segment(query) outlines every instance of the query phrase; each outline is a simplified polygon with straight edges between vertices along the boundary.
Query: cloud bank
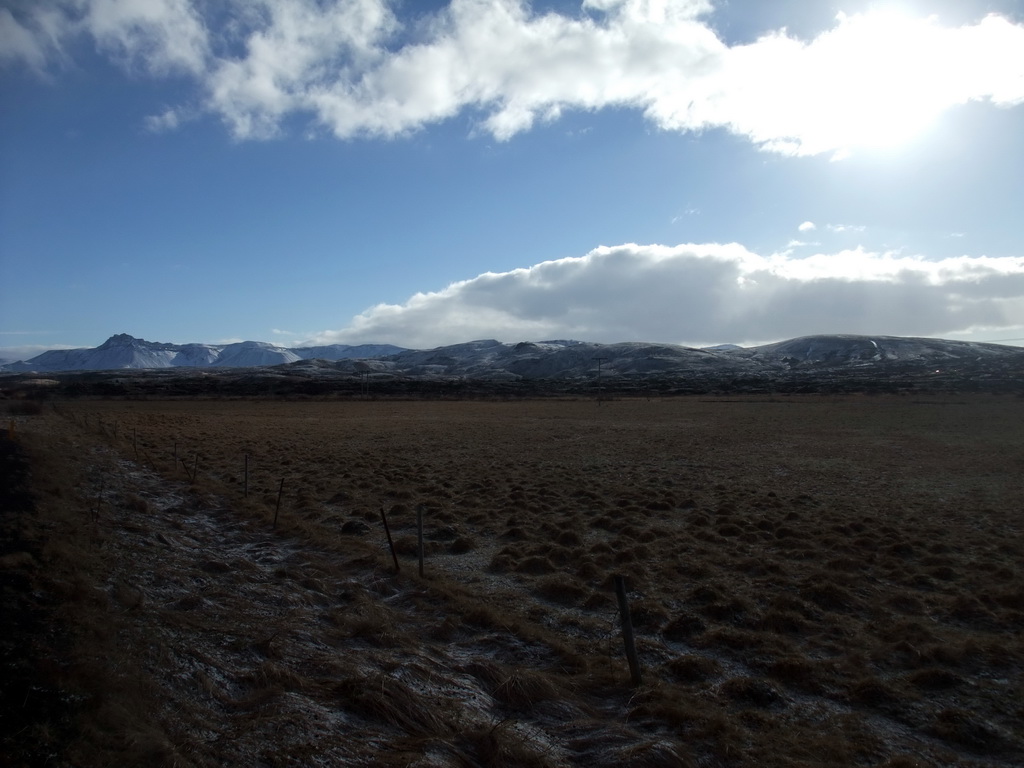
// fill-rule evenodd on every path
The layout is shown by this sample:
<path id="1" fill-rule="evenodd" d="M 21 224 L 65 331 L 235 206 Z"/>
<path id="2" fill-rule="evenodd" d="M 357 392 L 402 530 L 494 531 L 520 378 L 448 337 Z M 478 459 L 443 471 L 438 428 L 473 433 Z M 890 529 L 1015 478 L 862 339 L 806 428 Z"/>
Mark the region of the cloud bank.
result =
<path id="1" fill-rule="evenodd" d="M 524 0 L 455 0 L 436 13 L 403 21 L 390 0 L 238 0 L 217 4 L 184 0 L 60 0 L 0 10 L 0 63 L 19 64 L 47 74 L 68 65 L 75 43 L 85 40 L 136 76 L 190 78 L 196 85 L 194 101 L 151 116 L 152 129 L 173 129 L 195 114 L 216 114 L 236 139 L 272 138 L 286 119 L 299 117 L 339 138 L 399 136 L 465 113 L 478 120 L 478 129 L 504 141 L 568 110 L 637 109 L 658 129 L 686 132 L 722 127 L 768 151 L 792 155 L 843 154 L 856 147 L 897 142 L 917 132 L 943 110 L 976 99 L 1007 107 L 1024 102 L 1024 26 L 994 15 L 960 27 L 944 27 L 936 21 L 879 11 L 837 18 L 834 26 L 808 41 L 779 30 L 746 45 L 728 46 L 706 20 L 713 4 L 707 0 L 583 0 L 576 14 L 536 13 Z"/>
<path id="2" fill-rule="evenodd" d="M 688 244 L 673 246 L 629 244 L 597 248 L 583 256 L 554 260 L 503 273 L 486 273 L 433 293 L 419 293 L 400 305 L 380 304 L 355 317 L 346 329 L 319 333 L 311 343 L 392 343 L 421 349 L 485 337 L 508 341 L 566 338 L 600 342 L 645 341 L 705 345 L 720 343 L 762 343 L 814 333 L 926 336 L 954 336 L 977 328 L 999 329 L 1024 325 L 1024 258 L 957 257 L 937 261 L 858 249 L 797 259 L 785 254 L 759 255 L 738 244 Z"/>

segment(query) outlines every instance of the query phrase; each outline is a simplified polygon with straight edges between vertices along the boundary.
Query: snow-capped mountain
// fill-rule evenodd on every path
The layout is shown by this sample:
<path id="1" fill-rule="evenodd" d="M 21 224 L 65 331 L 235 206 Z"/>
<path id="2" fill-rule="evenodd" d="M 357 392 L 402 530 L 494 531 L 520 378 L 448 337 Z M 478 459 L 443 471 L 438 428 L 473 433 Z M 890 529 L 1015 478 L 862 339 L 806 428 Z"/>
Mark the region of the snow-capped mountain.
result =
<path id="1" fill-rule="evenodd" d="M 233 367 L 254 367 L 269 366 L 290 363 L 302 359 L 299 355 L 286 348 L 276 346 L 265 342 L 245 341 L 224 346 L 216 360 L 209 365 Z"/>
<path id="2" fill-rule="evenodd" d="M 775 378 L 805 371 L 812 375 L 824 372 L 875 370 L 883 377 L 908 367 L 934 374 L 936 368 L 975 368 L 993 363 L 1001 367 L 1024 368 L 1024 348 L 934 339 L 840 335 L 805 337 L 753 348 L 743 348 L 732 345 L 702 349 L 674 345 L 635 342 L 612 344 L 566 341 L 505 343 L 494 340 L 480 340 L 426 350 L 408 350 L 371 360 L 341 360 L 321 366 L 316 373 L 387 375 L 425 380 L 469 380 L 497 382 L 595 380 L 599 370 L 602 380 L 613 381 L 698 378 L 727 378 L 744 379 Z M 287 367 L 298 373 L 301 362 Z"/>
<path id="3" fill-rule="evenodd" d="M 51 350 L 29 359 L 0 366 L 0 370 L 11 372 L 46 372 L 129 369 L 156 369 L 182 367 L 258 367 L 285 364 L 315 357 L 332 360 L 354 357 L 370 358 L 402 351 L 400 347 L 389 345 L 335 345 L 290 349 L 263 342 L 249 341 L 219 345 L 192 343 L 182 345 L 148 341 L 125 334 L 116 334 L 97 347 L 65 350 Z"/>
<path id="4" fill-rule="evenodd" d="M 176 355 L 171 361 L 171 367 L 202 367 L 216 365 L 223 347 L 194 343 L 189 344 L 181 345 Z"/>
<path id="5" fill-rule="evenodd" d="M 460 379 L 497 382 L 588 379 L 600 371 L 602 379 L 657 379 L 687 377 L 765 377 L 785 372 L 876 369 L 883 373 L 899 366 L 946 368 L 994 364 L 1024 367 L 1024 348 L 991 344 L 904 337 L 839 335 L 808 336 L 747 349 L 729 345 L 698 349 L 678 345 L 635 342 L 608 344 L 563 340 L 509 343 L 492 340 L 478 340 L 426 350 L 414 350 L 388 345 L 333 345 L 292 349 L 254 341 L 222 345 L 154 343 L 120 333 L 93 349 L 48 351 L 29 360 L 0 367 L 7 372 L 47 372 L 101 370 L 189 368 L 253 368 L 281 366 L 293 372 L 308 371 L 309 375 L 385 375 L 425 379 Z"/>
<path id="6" fill-rule="evenodd" d="M 728 357 L 725 353 L 673 345 L 641 343 L 602 344 L 574 341 L 521 342 L 514 344 L 490 340 L 481 340 L 424 351 L 410 350 L 385 357 L 381 360 L 408 375 L 461 376 L 478 379 L 561 379 L 592 376 L 599 366 L 606 375 L 650 374 L 711 368 L 731 369 L 745 371 L 757 368 L 758 364 L 746 359 Z"/>
<path id="7" fill-rule="evenodd" d="M 374 344 L 352 345 L 335 344 L 331 345 L 293 348 L 290 350 L 302 359 L 312 359 L 335 360 L 357 358 L 361 359 L 382 357 L 400 352 L 403 348 L 388 344 Z"/>
<path id="8" fill-rule="evenodd" d="M 98 347 L 64 350 L 49 350 L 27 361 L 9 364 L 3 367 L 8 371 L 29 371 L 42 372 L 136 368 L 164 368 L 172 366 L 179 352 L 179 346 L 171 344 L 149 342 L 124 334 L 116 334 Z"/>
<path id="9" fill-rule="evenodd" d="M 802 365 L 850 365 L 893 362 L 914 362 L 971 361 L 1024 353 L 1024 348 L 987 343 L 953 341 L 929 338 L 841 335 L 817 335 L 803 337 L 735 352 L 754 360 L 761 360 L 793 366 Z"/>

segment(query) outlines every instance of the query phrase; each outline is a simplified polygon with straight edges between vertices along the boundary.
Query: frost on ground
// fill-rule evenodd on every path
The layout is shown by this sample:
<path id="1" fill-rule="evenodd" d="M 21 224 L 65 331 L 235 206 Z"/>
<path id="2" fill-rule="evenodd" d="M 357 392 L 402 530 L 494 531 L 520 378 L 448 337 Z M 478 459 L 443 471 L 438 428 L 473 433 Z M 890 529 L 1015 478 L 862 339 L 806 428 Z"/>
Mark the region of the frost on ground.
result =
<path id="1" fill-rule="evenodd" d="M 158 688 L 162 720 L 172 735 L 165 756 L 197 764 L 296 765 L 448 765 L 499 764 L 576 765 L 581 759 L 593 765 L 620 765 L 624 753 L 655 753 L 670 761 L 677 758 L 672 742 L 632 728 L 603 701 L 573 701 L 535 671 L 560 665 L 553 651 L 510 633 L 460 626 L 423 584 L 386 573 L 372 551 L 357 546 L 348 556 L 323 551 L 276 533 L 265 524 L 241 519 L 218 498 L 197 495 L 131 462 L 118 459 L 114 484 L 101 489 L 100 524 L 110 526 L 113 569 L 105 586 L 121 627 L 119 652 L 139 660 Z"/>
<path id="2" fill-rule="evenodd" d="M 915 403 L 900 400 L 808 400 L 486 403 L 75 402 L 33 419 L 40 441 L 65 440 L 60 470 L 82 478 L 68 507 L 83 520 L 77 538 L 102 561 L 100 586 L 64 588 L 75 604 L 97 606 L 106 627 L 87 662 L 124 685 L 86 693 L 82 710 L 106 707 L 132 685 L 136 722 L 122 712 L 124 738 L 91 763 L 194 765 L 652 766 L 1016 765 L 1022 756 L 1024 587 L 1018 510 L 1024 498 L 1011 470 L 1024 455 L 1011 418 L 1022 406 L 1011 399 Z M 627 574 L 644 684 L 634 690 L 622 654 L 611 574 Z M 425 510 L 428 574 L 416 576 L 416 507 Z M 395 575 L 380 524 L 382 507 L 389 518 L 403 570 Z M 287 483 L 279 527 L 272 526 L 282 477 Z M 78 742 L 104 740 L 86 728 Z"/>

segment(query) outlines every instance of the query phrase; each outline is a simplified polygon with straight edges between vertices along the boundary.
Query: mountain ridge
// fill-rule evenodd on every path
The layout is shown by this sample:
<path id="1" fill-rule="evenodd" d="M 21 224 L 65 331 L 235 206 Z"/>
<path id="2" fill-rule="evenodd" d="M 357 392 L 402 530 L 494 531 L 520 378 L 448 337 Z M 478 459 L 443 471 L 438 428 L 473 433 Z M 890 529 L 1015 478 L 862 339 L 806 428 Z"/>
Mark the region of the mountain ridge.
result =
<path id="1" fill-rule="evenodd" d="M 876 368 L 882 371 L 895 365 L 918 367 L 971 364 L 996 361 L 1024 365 L 1024 348 L 989 343 L 956 341 L 928 338 L 839 334 L 805 336 L 750 348 L 722 345 L 700 349 L 664 343 L 626 342 L 607 344 L 569 340 L 503 342 L 486 338 L 419 351 L 387 344 L 329 345 L 288 348 L 265 342 L 249 341 L 226 344 L 179 344 L 151 342 L 122 333 L 112 336 L 96 348 L 47 351 L 28 360 L 0 366 L 5 373 L 50 373 L 84 371 L 188 369 L 238 368 L 300 370 L 334 375 L 411 377 L 429 380 L 458 378 L 497 382 L 552 379 L 565 380 L 593 377 L 599 368 L 602 378 L 626 377 L 639 379 L 693 375 L 761 376 L 786 371 Z"/>
<path id="2" fill-rule="evenodd" d="M 290 363 L 315 357 L 332 361 L 350 357 L 371 358 L 400 351 L 405 348 L 384 344 L 334 345 L 288 348 L 266 342 L 250 341 L 221 344 L 151 342 L 122 332 L 110 337 L 97 347 L 46 351 L 25 361 L 18 361 L 0 365 L 1 372 L 36 372 L 89 371 L 135 369 L 249 367 L 263 367 Z"/>

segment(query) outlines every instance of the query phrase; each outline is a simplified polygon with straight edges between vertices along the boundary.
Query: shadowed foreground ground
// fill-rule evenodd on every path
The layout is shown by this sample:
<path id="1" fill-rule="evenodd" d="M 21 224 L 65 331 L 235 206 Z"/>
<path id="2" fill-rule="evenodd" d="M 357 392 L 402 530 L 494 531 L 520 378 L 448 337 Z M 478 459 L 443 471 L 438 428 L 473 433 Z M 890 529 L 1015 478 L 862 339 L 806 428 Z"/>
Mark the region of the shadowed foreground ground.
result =
<path id="1" fill-rule="evenodd" d="M 485 403 L 357 402 L 348 403 L 80 401 L 20 419 L 19 432 L 33 459 L 36 514 L 23 532 L 24 545 L 5 548 L 5 598 L 31 590 L 43 604 L 30 622 L 32 668 L 69 714 L 32 715 L 19 748 L 59 754 L 56 764 L 275 765 L 1015 765 L 1023 759 L 1024 603 L 1020 419 L 1024 400 L 986 395 L 933 397 L 799 397 Z M 622 654 L 611 582 L 615 573 L 627 576 L 645 684 L 633 690 Z M 425 511 L 426 579 L 416 577 L 416 507 Z M 403 566 L 394 576 L 379 520 L 385 509 Z"/>

